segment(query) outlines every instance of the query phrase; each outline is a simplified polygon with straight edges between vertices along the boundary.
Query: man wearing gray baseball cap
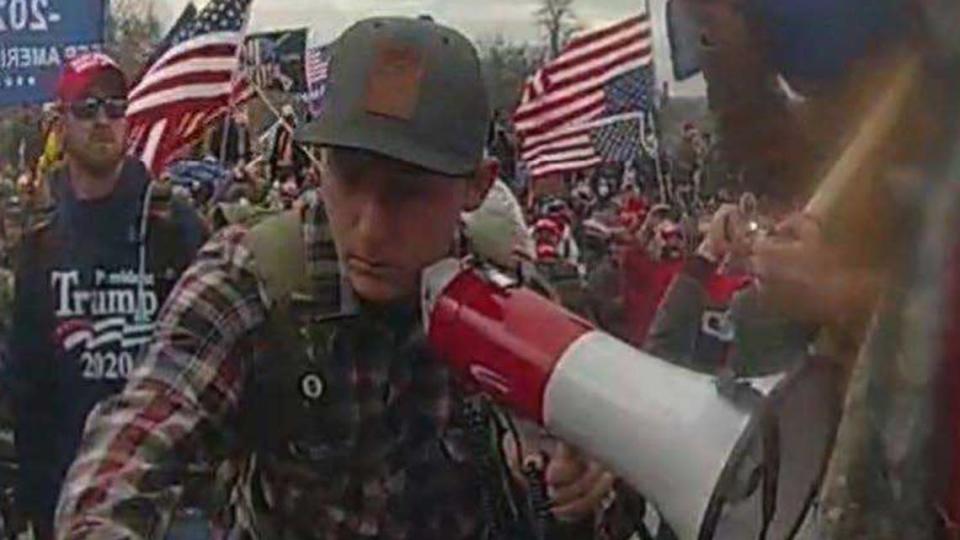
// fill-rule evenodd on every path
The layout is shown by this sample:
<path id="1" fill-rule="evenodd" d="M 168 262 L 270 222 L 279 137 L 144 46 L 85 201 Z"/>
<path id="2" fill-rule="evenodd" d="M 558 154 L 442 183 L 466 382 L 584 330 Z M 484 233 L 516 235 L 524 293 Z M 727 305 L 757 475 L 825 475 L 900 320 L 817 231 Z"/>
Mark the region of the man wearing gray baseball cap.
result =
<path id="1" fill-rule="evenodd" d="M 453 379 L 424 345 L 417 303 L 420 273 L 425 267 L 456 251 L 461 213 L 479 207 L 496 175 L 497 163 L 482 157 L 491 112 L 475 48 L 460 33 L 425 19 L 375 18 L 356 23 L 334 43 L 328 90 L 319 119 L 299 129 L 295 136 L 314 151 L 321 183 L 317 202 L 246 228 L 228 228 L 209 243 L 182 278 L 159 320 L 157 338 L 123 393 L 97 409 L 89 419 L 82 451 L 71 470 L 58 507 L 57 536 L 61 538 L 161 538 L 170 523 L 183 466 L 198 451 L 217 464 L 225 495 L 216 525 L 232 538 L 347 539 L 590 538 L 614 479 L 598 466 L 559 446 L 536 482 L 526 482 L 516 461 L 503 456 L 504 417 Z"/>

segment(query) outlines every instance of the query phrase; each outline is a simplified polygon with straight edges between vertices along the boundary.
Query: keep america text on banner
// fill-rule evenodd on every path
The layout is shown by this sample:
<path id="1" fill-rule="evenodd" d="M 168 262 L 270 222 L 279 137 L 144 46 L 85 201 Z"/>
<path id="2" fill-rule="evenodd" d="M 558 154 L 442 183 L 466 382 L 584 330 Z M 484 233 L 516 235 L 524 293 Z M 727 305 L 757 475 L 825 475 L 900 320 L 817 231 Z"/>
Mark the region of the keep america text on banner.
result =
<path id="1" fill-rule="evenodd" d="M 57 81 L 64 63 L 75 56 L 89 52 L 101 51 L 103 44 L 106 0 L 0 0 L 0 106 L 44 103 L 54 99 Z"/>

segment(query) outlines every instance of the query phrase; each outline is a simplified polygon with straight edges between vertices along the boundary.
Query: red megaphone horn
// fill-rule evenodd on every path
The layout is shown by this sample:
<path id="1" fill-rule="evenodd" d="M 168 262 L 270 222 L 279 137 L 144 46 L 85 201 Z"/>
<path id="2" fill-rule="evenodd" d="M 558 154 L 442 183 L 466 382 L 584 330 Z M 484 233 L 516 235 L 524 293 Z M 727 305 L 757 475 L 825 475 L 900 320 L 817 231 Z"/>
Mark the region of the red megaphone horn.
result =
<path id="1" fill-rule="evenodd" d="M 548 431 L 600 461 L 653 502 L 680 539 L 736 538 L 791 538 L 802 520 L 824 470 L 840 411 L 836 369 L 826 362 L 809 361 L 794 372 L 759 379 L 725 380 L 684 369 L 635 349 L 520 284 L 518 278 L 449 258 L 427 269 L 423 277 L 423 307 L 429 342 L 444 363 L 512 410 L 545 426 Z"/>

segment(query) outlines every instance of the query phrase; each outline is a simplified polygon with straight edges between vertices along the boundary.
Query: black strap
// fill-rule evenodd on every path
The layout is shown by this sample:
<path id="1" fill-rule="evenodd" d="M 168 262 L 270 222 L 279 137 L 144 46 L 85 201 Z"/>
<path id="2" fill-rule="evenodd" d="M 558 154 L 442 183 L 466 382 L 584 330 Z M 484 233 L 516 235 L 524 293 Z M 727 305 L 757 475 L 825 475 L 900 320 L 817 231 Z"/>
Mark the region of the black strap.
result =
<path id="1" fill-rule="evenodd" d="M 491 442 L 493 438 L 493 428 L 489 412 L 490 405 L 483 398 L 476 400 L 465 400 L 462 409 L 463 420 L 469 446 L 477 464 L 477 486 L 481 495 L 481 514 L 486 525 L 485 538 L 489 540 L 501 540 L 505 528 L 501 514 L 501 507 L 497 499 L 495 485 L 499 476 L 491 447 Z"/>
<path id="2" fill-rule="evenodd" d="M 775 516 L 777 508 L 777 498 L 779 482 L 781 441 L 780 425 L 775 415 L 767 415 L 766 424 L 763 435 L 764 461 L 763 471 L 762 514 L 763 523 L 759 536 L 759 540 L 766 540 L 771 525 Z"/>
<path id="3" fill-rule="evenodd" d="M 523 473 L 527 483 L 527 510 L 529 517 L 531 529 L 531 536 L 536 540 L 547 540 L 550 529 L 553 524 L 553 517 L 546 482 L 546 465 L 549 458 L 546 454 L 542 452 L 540 464 L 533 460 L 523 465 Z"/>
<path id="4" fill-rule="evenodd" d="M 477 464 L 477 477 L 482 500 L 481 512 L 486 526 L 484 539 L 489 540 L 545 540 L 556 537 L 552 532 L 555 524 L 547 494 L 544 467 L 524 467 L 523 473 L 529 484 L 525 500 L 518 505 L 517 498 L 500 442 L 507 431 L 513 432 L 519 443 L 515 430 L 503 424 L 506 420 L 500 416 L 488 398 L 479 396 L 473 399 L 465 400 L 463 413 L 469 442 Z"/>
<path id="5" fill-rule="evenodd" d="M 748 383 L 738 379 L 731 373 L 725 372 L 718 376 L 716 380 L 717 391 L 732 404 L 748 413 L 758 411 L 762 416 L 758 419 L 763 453 L 762 463 L 755 469 L 750 471 L 743 495 L 752 494 L 758 488 L 762 489 L 762 521 L 758 539 L 763 540 L 767 537 L 777 510 L 777 495 L 779 484 L 781 437 L 779 422 L 774 410 L 764 406 L 766 397 Z M 705 525 L 698 538 L 702 540 L 713 538 L 715 534 L 715 528 L 720 520 L 723 510 L 729 502 L 727 495 L 720 495 L 711 500 L 703 521 Z M 720 480 L 722 489 L 735 479 L 736 468 L 725 470 Z M 747 447 L 739 447 L 748 440 L 744 440 L 737 444 L 740 451 L 747 451 Z"/>

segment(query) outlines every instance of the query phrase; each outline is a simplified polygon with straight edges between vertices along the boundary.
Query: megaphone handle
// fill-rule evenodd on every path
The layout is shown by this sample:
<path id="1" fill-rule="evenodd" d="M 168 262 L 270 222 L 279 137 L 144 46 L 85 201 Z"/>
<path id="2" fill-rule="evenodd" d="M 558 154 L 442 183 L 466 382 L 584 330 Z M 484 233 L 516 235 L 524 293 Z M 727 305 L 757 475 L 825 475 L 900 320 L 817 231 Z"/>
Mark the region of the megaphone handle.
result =
<path id="1" fill-rule="evenodd" d="M 482 397 L 475 401 L 468 401 L 463 404 L 463 412 L 468 445 L 477 458 L 481 497 L 481 506 L 480 511 L 487 525 L 490 539 L 498 539 L 510 529 L 503 521 L 504 517 L 501 512 L 497 500 L 498 489 L 502 472 L 501 468 L 492 455 L 490 444 L 494 430 L 491 424 L 492 407 L 486 398 Z"/>

